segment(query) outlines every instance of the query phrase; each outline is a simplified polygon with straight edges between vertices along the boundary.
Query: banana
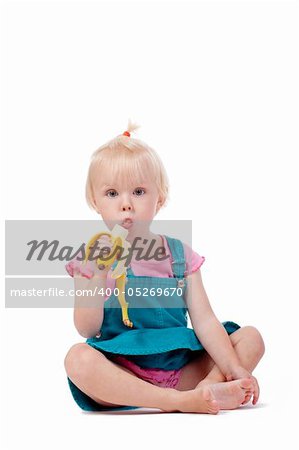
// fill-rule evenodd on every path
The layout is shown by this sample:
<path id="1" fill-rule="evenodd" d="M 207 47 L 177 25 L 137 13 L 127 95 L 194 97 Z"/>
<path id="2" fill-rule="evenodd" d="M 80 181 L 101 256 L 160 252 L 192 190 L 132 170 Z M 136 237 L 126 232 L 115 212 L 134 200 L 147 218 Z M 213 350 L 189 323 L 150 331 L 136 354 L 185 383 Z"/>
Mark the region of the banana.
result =
<path id="1" fill-rule="evenodd" d="M 130 320 L 128 314 L 128 303 L 125 298 L 125 286 L 127 278 L 126 277 L 127 269 L 125 265 L 126 258 L 124 257 L 129 253 L 130 247 L 130 243 L 124 239 L 128 236 L 128 231 L 119 225 L 115 225 L 111 232 L 112 233 L 104 232 L 98 233 L 91 238 L 86 247 L 84 263 L 88 261 L 91 249 L 98 240 L 103 236 L 107 236 L 113 241 L 113 246 L 110 253 L 111 257 L 105 256 L 105 259 L 97 258 L 97 264 L 105 267 L 112 266 L 117 258 L 117 249 L 121 248 L 123 251 L 122 255 L 122 260 L 119 260 L 112 272 L 111 277 L 116 280 L 116 287 L 119 293 L 118 298 L 122 311 L 122 322 L 128 327 L 132 328 L 133 324 Z"/>

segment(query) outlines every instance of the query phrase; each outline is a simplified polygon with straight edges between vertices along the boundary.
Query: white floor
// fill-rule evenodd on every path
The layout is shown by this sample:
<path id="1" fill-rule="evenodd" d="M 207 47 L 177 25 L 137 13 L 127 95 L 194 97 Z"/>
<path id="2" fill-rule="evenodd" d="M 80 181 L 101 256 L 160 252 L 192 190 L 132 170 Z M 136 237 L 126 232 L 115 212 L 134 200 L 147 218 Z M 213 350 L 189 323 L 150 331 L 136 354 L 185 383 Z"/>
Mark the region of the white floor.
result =
<path id="1" fill-rule="evenodd" d="M 260 448 L 269 448 L 276 443 L 278 448 L 294 449 L 299 447 L 295 442 L 298 424 L 297 405 L 292 402 L 292 395 L 287 391 L 285 398 L 280 389 L 271 392 L 264 387 L 260 403 L 254 407 L 247 406 L 235 411 L 222 411 L 216 416 L 177 413 L 173 414 L 163 413 L 158 410 L 147 409 L 124 412 L 92 413 L 81 412 L 73 402 L 67 391 L 61 386 L 59 398 L 50 391 L 45 396 L 41 391 L 39 395 L 33 396 L 29 389 L 24 394 L 15 396 L 14 401 L 9 408 L 9 423 L 7 449 L 14 449 L 48 449 L 59 448 L 76 449 L 99 448 L 110 445 L 114 448 L 142 448 L 149 449 L 156 448 L 184 449 L 189 446 L 193 448 L 201 448 L 205 445 L 210 449 L 222 448 L 227 449 L 238 446 L 243 449 Z"/>

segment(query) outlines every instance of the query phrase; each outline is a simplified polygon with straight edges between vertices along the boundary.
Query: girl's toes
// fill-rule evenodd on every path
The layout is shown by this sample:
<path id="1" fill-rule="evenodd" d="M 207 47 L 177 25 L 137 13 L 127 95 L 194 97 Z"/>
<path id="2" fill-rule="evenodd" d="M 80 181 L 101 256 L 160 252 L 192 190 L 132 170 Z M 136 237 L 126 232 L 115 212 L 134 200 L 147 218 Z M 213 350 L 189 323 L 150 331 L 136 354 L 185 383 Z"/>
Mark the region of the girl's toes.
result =
<path id="1" fill-rule="evenodd" d="M 253 395 L 250 394 L 246 395 L 244 401 L 242 402 L 242 406 L 243 405 L 247 404 L 250 400 L 252 396 Z"/>

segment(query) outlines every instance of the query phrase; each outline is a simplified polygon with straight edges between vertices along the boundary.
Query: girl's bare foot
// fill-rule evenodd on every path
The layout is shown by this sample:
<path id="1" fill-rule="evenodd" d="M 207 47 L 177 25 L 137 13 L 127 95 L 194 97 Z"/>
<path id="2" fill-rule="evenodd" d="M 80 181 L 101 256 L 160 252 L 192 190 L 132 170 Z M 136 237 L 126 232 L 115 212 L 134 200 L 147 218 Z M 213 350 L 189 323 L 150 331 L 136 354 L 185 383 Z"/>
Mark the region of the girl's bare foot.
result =
<path id="1" fill-rule="evenodd" d="M 219 405 L 215 398 L 213 393 L 209 386 L 204 386 L 188 391 L 180 392 L 180 401 L 178 405 L 176 410 L 183 412 L 197 413 L 216 414 L 219 412 Z"/>
<path id="2" fill-rule="evenodd" d="M 248 377 L 243 379 L 226 382 L 222 382 L 214 384 L 207 384 L 207 382 L 200 383 L 196 389 L 201 389 L 205 387 L 210 389 L 213 397 L 217 402 L 220 409 L 235 409 L 249 401 L 253 393 L 253 385 L 252 381 Z"/>

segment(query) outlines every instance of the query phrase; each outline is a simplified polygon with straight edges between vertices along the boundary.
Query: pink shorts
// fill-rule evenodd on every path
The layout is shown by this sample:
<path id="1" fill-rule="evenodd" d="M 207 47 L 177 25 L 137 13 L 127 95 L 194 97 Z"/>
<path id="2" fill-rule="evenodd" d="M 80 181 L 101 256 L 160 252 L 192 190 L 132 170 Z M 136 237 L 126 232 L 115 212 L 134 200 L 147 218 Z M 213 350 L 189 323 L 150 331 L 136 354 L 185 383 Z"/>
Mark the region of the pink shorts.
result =
<path id="1" fill-rule="evenodd" d="M 115 362 L 124 367 L 127 368 L 140 378 L 153 384 L 160 387 L 175 388 L 179 380 L 181 373 L 182 369 L 176 370 L 170 370 L 154 369 L 142 368 L 131 361 L 130 361 L 122 356 L 113 356 L 112 361 Z"/>

